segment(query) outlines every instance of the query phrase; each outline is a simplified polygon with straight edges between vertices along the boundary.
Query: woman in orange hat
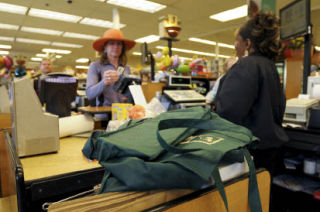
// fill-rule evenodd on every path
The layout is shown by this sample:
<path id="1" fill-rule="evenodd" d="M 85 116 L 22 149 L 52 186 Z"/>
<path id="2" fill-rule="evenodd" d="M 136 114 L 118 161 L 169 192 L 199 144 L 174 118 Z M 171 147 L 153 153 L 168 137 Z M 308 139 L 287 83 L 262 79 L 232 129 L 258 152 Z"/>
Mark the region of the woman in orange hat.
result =
<path id="1" fill-rule="evenodd" d="M 125 38 L 122 33 L 119 29 L 109 29 L 104 33 L 103 37 L 98 39 L 93 42 L 93 48 L 100 53 L 100 61 L 96 61 L 90 64 L 88 72 L 87 80 L 86 85 L 86 94 L 89 100 L 95 100 L 95 106 L 111 106 L 112 103 L 120 103 L 129 101 L 133 101 L 130 93 L 121 94 L 116 91 L 123 78 L 125 74 L 130 74 L 130 68 L 126 65 L 127 61 L 126 51 L 132 49 L 136 42 Z M 125 70 L 122 73 L 116 72 L 122 68 L 121 67 Z"/>

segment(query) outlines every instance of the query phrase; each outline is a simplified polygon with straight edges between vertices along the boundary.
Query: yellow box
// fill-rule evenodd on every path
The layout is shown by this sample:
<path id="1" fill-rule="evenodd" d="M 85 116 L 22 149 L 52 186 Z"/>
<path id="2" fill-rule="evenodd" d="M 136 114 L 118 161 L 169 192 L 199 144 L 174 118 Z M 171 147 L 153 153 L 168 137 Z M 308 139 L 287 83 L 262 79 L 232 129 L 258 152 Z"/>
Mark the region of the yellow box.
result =
<path id="1" fill-rule="evenodd" d="M 113 103 L 112 106 L 112 120 L 127 120 L 128 116 L 128 110 L 133 106 L 132 104 L 124 103 Z"/>

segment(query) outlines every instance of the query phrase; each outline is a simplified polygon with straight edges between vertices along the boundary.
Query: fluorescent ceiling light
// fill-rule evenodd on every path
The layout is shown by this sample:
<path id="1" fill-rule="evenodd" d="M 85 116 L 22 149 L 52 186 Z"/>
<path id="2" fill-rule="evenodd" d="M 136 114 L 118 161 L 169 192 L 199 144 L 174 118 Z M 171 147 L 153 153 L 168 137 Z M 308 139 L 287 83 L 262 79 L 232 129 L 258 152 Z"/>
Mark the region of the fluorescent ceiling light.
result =
<path id="1" fill-rule="evenodd" d="M 222 55 L 218 55 L 218 57 L 223 58 L 230 58 L 232 56 Z"/>
<path id="2" fill-rule="evenodd" d="M 132 52 L 132 54 L 137 56 L 141 56 L 143 54 L 140 52 Z M 155 54 L 152 55 L 155 56 Z"/>
<path id="3" fill-rule="evenodd" d="M 37 57 L 33 57 L 32 56 L 31 61 L 42 61 L 42 58 Z"/>
<path id="4" fill-rule="evenodd" d="M 46 54 L 36 54 L 36 58 L 37 57 L 45 58 L 49 56 Z M 63 56 L 59 55 L 55 55 L 56 58 L 60 58 Z"/>
<path id="5" fill-rule="evenodd" d="M 235 49 L 235 46 L 233 45 L 222 43 L 218 43 L 219 48 L 220 47 L 223 47 L 228 48 Z"/>
<path id="6" fill-rule="evenodd" d="M 188 53 L 196 55 L 201 55 L 215 57 L 216 55 L 217 54 L 207 52 L 203 52 L 191 50 L 176 48 L 172 48 L 172 51 L 182 52 L 184 53 Z M 218 57 L 224 58 L 228 58 L 231 56 L 222 55 L 218 55 Z M 162 46 L 156 46 L 157 49 L 163 49 L 166 47 Z"/>
<path id="7" fill-rule="evenodd" d="M 10 37 L 0 36 L 0 40 L 3 41 L 12 41 L 13 42 L 14 41 L 14 37 Z"/>
<path id="8" fill-rule="evenodd" d="M 140 52 L 132 52 L 133 55 L 141 56 L 143 54 Z"/>
<path id="9" fill-rule="evenodd" d="M 16 38 L 17 43 L 18 42 L 25 43 L 35 44 L 46 45 L 50 45 L 51 42 L 50 41 L 38 40 L 23 38 Z"/>
<path id="10" fill-rule="evenodd" d="M 3 29 L 14 30 L 18 30 L 19 28 L 19 26 L 17 25 L 6 24 L 0 23 L 0 28 Z"/>
<path id="11" fill-rule="evenodd" d="M 57 42 L 52 42 L 52 44 L 50 45 L 55 46 L 63 47 L 76 48 L 82 48 L 83 46 L 84 45 L 74 44 L 67 43 Z"/>
<path id="12" fill-rule="evenodd" d="M 84 24 L 98 27 L 107 28 L 113 28 L 113 22 L 108 21 L 100 19 L 87 18 L 83 18 L 80 22 L 80 24 Z M 125 24 L 119 24 L 119 27 L 122 28 L 126 26 Z"/>
<path id="13" fill-rule="evenodd" d="M 159 40 L 159 36 L 155 35 L 151 35 L 144 37 L 134 40 L 139 43 L 145 43 L 143 42 L 150 43 L 151 43 Z"/>
<path id="14" fill-rule="evenodd" d="M 219 21 L 224 22 L 236 19 L 247 16 L 248 10 L 248 6 L 246 5 L 245 5 L 232 9 L 216 14 L 210 16 L 211 19 L 214 19 Z"/>
<path id="15" fill-rule="evenodd" d="M 182 60 L 192 60 L 192 58 L 179 56 L 179 59 Z"/>
<path id="16" fill-rule="evenodd" d="M 3 41 L 9 41 L 13 42 L 14 41 L 14 37 L 10 37 L 0 36 L 0 40 Z"/>
<path id="17" fill-rule="evenodd" d="M 107 3 L 119 6 L 142 11 L 152 13 L 154 13 L 167 7 L 166 6 L 166 5 L 159 4 L 151 1 L 143 0 L 108 0 Z"/>
<path id="18" fill-rule="evenodd" d="M 5 12 L 19 14 L 25 15 L 28 8 L 27 7 L 11 4 L 4 3 L 0 3 L 0 11 Z"/>
<path id="19" fill-rule="evenodd" d="M 95 40 L 99 38 L 98 36 L 83 34 L 76 33 L 66 32 L 61 36 L 66 37 L 75 38 L 86 39 L 91 40 Z"/>
<path id="20" fill-rule="evenodd" d="M 78 63 L 85 63 L 89 62 L 89 58 L 80 58 L 75 61 Z"/>
<path id="21" fill-rule="evenodd" d="M 36 54 L 36 57 L 40 57 L 44 58 L 48 56 L 49 55 L 43 54 Z"/>
<path id="22" fill-rule="evenodd" d="M 197 51 L 184 49 L 176 48 L 172 48 L 172 51 L 175 51 L 180 52 L 193 54 L 197 55 L 201 55 L 214 57 L 217 55 L 213 53 L 203 52 Z M 156 46 L 157 49 L 163 49 L 166 47 L 162 46 Z"/>
<path id="23" fill-rule="evenodd" d="M 89 67 L 90 66 L 86 66 L 76 65 L 78 66 L 74 66 L 78 69 L 88 69 Z"/>
<path id="24" fill-rule="evenodd" d="M 0 44 L 0 49 L 11 49 L 13 47 L 10 45 L 6 45 Z"/>
<path id="25" fill-rule="evenodd" d="M 9 51 L 0 51 L 0 55 L 8 55 L 9 53 Z"/>
<path id="26" fill-rule="evenodd" d="M 47 10 L 43 10 L 39 9 L 31 8 L 29 11 L 28 15 L 36 17 L 44 18 L 49 19 L 58 20 L 62 21 L 75 23 L 79 21 L 82 17 L 73 15 L 71 15 L 64 13 L 56 12 Z"/>
<path id="27" fill-rule="evenodd" d="M 72 51 L 68 50 L 54 49 L 45 48 L 41 50 L 43 51 L 41 52 L 51 53 L 66 54 L 70 54 L 71 52 Z"/>
<path id="28" fill-rule="evenodd" d="M 188 40 L 201 43 L 212 45 L 216 45 L 216 42 L 215 41 L 211 41 L 197 38 L 192 37 L 188 39 Z"/>
<path id="29" fill-rule="evenodd" d="M 202 43 L 212 45 L 216 45 L 218 44 L 219 47 L 224 47 L 228 48 L 235 49 L 234 45 L 227 44 L 223 43 L 217 43 L 218 42 L 208 40 L 202 39 L 192 37 L 188 39 L 191 41 Z"/>
<path id="30" fill-rule="evenodd" d="M 62 31 L 53 30 L 40 28 L 28 27 L 22 26 L 21 29 L 21 31 L 29 32 L 33 33 L 46 34 L 50 35 L 61 36 L 61 34 L 64 32 Z"/>

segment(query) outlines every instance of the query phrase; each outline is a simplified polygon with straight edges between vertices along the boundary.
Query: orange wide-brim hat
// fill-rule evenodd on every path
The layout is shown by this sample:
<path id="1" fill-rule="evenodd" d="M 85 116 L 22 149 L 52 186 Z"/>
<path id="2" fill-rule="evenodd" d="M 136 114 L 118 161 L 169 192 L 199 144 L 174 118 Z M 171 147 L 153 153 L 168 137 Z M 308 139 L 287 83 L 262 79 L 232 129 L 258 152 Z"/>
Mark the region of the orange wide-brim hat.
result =
<path id="1" fill-rule="evenodd" d="M 135 45 L 135 41 L 124 38 L 123 33 L 118 29 L 110 29 L 106 31 L 105 32 L 102 37 L 98 39 L 93 42 L 93 47 L 96 51 L 100 52 L 104 49 L 102 49 L 106 42 L 112 40 L 122 41 L 125 43 L 126 49 L 127 50 L 128 50 L 132 49 Z"/>

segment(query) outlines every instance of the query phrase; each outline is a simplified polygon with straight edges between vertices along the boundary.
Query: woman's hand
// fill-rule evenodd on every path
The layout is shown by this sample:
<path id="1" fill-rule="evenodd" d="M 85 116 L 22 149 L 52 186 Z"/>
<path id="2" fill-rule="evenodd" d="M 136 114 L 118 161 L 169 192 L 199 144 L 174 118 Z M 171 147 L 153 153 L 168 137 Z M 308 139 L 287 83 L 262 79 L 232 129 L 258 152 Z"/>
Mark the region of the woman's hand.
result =
<path id="1" fill-rule="evenodd" d="M 113 83 L 118 81 L 119 80 L 119 76 L 118 76 L 116 71 L 114 70 L 108 70 L 104 72 L 103 76 L 103 80 L 105 85 L 111 85 Z"/>

